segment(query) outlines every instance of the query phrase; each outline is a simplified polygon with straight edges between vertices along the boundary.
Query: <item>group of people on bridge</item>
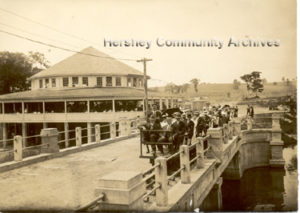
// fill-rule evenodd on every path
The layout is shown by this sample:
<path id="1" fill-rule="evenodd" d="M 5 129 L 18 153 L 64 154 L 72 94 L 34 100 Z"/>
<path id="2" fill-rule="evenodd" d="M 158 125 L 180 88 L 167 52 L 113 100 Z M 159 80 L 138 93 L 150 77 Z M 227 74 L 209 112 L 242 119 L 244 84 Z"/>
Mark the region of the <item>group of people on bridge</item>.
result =
<path id="1" fill-rule="evenodd" d="M 228 123 L 233 117 L 238 117 L 238 106 L 233 107 L 226 105 L 222 107 L 219 105 L 217 106 L 203 107 L 202 111 L 194 111 L 190 110 L 183 112 L 178 111 L 173 113 L 174 114 L 166 113 L 162 114 L 162 112 L 158 110 L 156 106 L 153 106 L 153 111 L 147 116 L 146 123 L 140 126 L 142 134 L 143 140 L 151 143 L 152 154 L 158 151 L 162 154 L 164 154 L 163 144 L 169 143 L 168 148 L 168 152 L 173 153 L 178 151 L 180 145 L 191 145 L 196 139 L 196 137 L 202 137 L 206 136 L 208 128 L 222 127 L 224 123 Z M 147 149 L 147 153 L 150 153 L 149 145 L 146 145 Z"/>

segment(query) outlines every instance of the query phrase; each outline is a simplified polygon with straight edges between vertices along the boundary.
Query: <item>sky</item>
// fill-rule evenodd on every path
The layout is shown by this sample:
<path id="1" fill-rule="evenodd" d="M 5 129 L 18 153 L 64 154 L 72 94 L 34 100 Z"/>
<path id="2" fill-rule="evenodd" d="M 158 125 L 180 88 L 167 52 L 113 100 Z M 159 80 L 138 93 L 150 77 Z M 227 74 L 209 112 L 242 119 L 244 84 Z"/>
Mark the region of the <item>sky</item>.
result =
<path id="1" fill-rule="evenodd" d="M 142 63 L 137 63 L 135 59 L 146 57 L 154 60 L 147 63 L 147 72 L 152 78 L 149 83 L 150 86 L 158 86 L 172 82 L 176 84 L 188 83 L 193 78 L 199 78 L 200 82 L 213 83 L 232 83 L 234 79 L 240 79 L 241 75 L 260 70 L 263 78 L 270 82 L 279 81 L 284 77 L 291 79 L 296 78 L 296 0 L 180 0 L 176 1 L 166 0 L 118 0 L 114 1 L 100 0 L 0 0 L 0 31 L 4 31 L 58 46 L 78 51 L 91 46 L 113 57 L 133 59 L 133 61 L 122 61 L 139 70 L 143 70 Z M 52 65 L 70 56 L 74 53 L 38 44 L 0 32 L 0 51 L 7 51 L 28 53 L 28 51 L 37 51 L 43 53 Z M 193 40 L 198 41 L 209 40 L 224 41 L 223 48 L 213 47 L 159 47 L 156 43 L 157 37 L 161 40 Z M 275 39 L 281 44 L 276 47 L 242 47 L 227 46 L 230 38 L 247 41 L 251 39 L 264 42 L 268 40 L 274 44 Z M 126 47 L 110 47 L 104 46 L 104 39 L 114 41 L 132 39 L 136 41 L 151 41 L 150 48 L 132 46 Z M 17 16 L 4 11 L 14 12 Z"/>

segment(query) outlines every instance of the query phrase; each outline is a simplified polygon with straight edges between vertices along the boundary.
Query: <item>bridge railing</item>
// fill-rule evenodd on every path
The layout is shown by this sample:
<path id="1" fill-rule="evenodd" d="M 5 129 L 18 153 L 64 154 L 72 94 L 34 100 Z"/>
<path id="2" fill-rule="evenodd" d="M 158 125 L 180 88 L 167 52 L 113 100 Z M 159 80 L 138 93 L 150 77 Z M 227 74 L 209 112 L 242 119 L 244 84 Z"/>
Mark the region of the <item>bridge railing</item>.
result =
<path id="1" fill-rule="evenodd" d="M 195 143 L 189 145 L 181 145 L 179 151 L 175 153 L 168 157 L 161 156 L 155 159 L 155 164 L 145 172 L 143 174 L 144 176 L 148 175 L 148 177 L 143 179 L 146 183 L 146 192 L 143 197 L 143 201 L 147 202 L 155 197 L 155 201 L 157 206 L 168 206 L 168 191 L 170 188 L 170 182 L 180 180 L 182 184 L 186 184 L 191 183 L 191 168 L 202 169 L 205 167 L 205 158 L 216 158 L 218 162 L 218 145 L 215 144 L 216 138 L 220 138 L 218 141 L 219 145 L 223 145 L 227 144 L 229 140 L 236 136 L 240 134 L 240 123 L 237 121 L 231 121 L 220 128 L 210 128 L 206 136 L 197 138 Z M 179 158 L 180 164 L 179 168 L 170 175 L 168 175 L 168 167 L 167 162 L 176 158 Z M 195 157 L 191 158 L 191 150 L 196 150 Z M 214 142 L 213 146 L 211 146 L 210 142 Z M 211 131 L 212 135 L 209 134 Z M 215 135 L 218 133 L 220 135 Z"/>
<path id="2" fill-rule="evenodd" d="M 7 139 L 0 141 L 0 145 L 5 143 L 5 147 L 0 152 L 0 164 L 5 162 L 14 161 L 21 161 L 25 158 L 38 155 L 45 153 L 53 153 L 63 151 L 69 148 L 79 148 L 82 146 L 86 146 L 111 140 L 121 137 L 125 137 L 137 134 L 133 130 L 137 127 L 131 126 L 131 122 L 134 122 L 134 120 L 124 119 L 120 121 L 104 124 L 97 124 L 94 126 L 83 128 L 79 126 L 69 130 L 65 131 L 59 131 L 55 128 L 48 128 L 42 129 L 40 134 L 36 135 L 23 137 L 19 135 L 15 136 L 11 139 Z M 136 123 L 140 122 L 140 118 L 139 121 L 135 121 Z"/>

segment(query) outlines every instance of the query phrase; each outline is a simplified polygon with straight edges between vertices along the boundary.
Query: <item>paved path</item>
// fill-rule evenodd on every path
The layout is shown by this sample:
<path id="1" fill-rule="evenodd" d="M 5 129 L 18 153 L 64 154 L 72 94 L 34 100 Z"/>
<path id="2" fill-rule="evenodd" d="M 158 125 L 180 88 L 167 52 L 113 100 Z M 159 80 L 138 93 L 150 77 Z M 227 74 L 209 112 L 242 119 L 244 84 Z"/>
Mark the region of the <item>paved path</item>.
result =
<path id="1" fill-rule="evenodd" d="M 45 209 L 54 210 L 63 209 L 68 210 L 73 209 L 90 201 L 94 198 L 94 190 L 97 184 L 97 179 L 102 176 L 115 170 L 134 171 L 144 171 L 151 166 L 148 159 L 139 159 L 139 138 L 132 138 L 126 140 L 99 147 L 94 149 L 64 156 L 28 166 L 2 173 L 0 173 L 0 210 L 24 210 Z"/>

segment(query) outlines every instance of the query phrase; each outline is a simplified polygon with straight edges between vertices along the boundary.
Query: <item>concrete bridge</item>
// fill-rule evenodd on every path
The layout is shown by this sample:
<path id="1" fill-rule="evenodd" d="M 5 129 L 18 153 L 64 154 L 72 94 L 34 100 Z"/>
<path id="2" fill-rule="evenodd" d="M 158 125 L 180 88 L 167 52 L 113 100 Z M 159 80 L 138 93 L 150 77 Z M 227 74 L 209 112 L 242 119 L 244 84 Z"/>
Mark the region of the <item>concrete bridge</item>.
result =
<path id="1" fill-rule="evenodd" d="M 197 142 L 189 146 L 182 145 L 179 152 L 167 157 L 158 157 L 152 167 L 147 160 L 138 158 L 139 138 L 133 137 L 136 133 L 130 127 L 127 122 L 121 123 L 119 137 L 115 137 L 114 128 L 111 129 L 111 139 L 103 141 L 99 138 L 99 127 L 95 127 L 95 142 L 88 144 L 81 144 L 80 129 L 76 130 L 76 146 L 59 151 L 57 133 L 54 129 L 44 129 L 41 133 L 42 143 L 40 147 L 42 152 L 37 156 L 23 158 L 24 148 L 22 144 L 23 139 L 19 136 L 14 137 L 14 151 L 5 155 L 13 155 L 14 160 L 0 164 L 0 184 L 3 190 L 0 196 L 0 210 L 19 210 L 23 209 L 36 210 L 46 209 L 85 210 L 93 209 L 106 211 L 117 210 L 164 211 L 193 211 L 198 208 L 201 210 L 212 209 L 216 210 L 221 209 L 222 205 L 221 191 L 222 179 L 240 179 L 245 169 L 261 166 L 283 166 L 281 132 L 279 122 L 280 114 L 273 114 L 271 128 L 263 129 L 252 129 L 252 122 L 248 121 L 247 130 L 241 130 L 241 124 L 239 118 L 220 128 L 209 129 L 207 138 L 197 138 Z M 167 161 L 180 157 L 180 165 L 178 170 L 168 175 Z M 192 158 L 190 154 L 190 149 L 196 149 L 196 156 Z M 207 146 L 203 143 L 207 140 Z"/>

